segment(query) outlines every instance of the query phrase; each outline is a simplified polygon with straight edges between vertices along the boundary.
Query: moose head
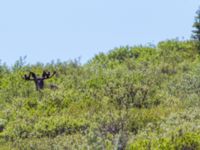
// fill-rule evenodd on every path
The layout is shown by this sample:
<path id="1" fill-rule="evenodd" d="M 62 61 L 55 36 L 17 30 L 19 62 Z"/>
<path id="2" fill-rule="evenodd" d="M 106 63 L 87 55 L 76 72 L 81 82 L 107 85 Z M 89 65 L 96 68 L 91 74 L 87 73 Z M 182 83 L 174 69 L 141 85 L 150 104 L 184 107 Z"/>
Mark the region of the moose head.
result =
<path id="1" fill-rule="evenodd" d="M 52 77 L 56 74 L 56 72 L 55 70 L 52 74 L 49 72 L 43 71 L 42 77 L 37 77 L 35 73 L 31 72 L 30 71 L 28 75 L 26 74 L 21 78 L 25 79 L 27 81 L 34 81 L 36 88 L 36 90 L 40 90 L 44 88 L 44 80 L 48 79 Z"/>

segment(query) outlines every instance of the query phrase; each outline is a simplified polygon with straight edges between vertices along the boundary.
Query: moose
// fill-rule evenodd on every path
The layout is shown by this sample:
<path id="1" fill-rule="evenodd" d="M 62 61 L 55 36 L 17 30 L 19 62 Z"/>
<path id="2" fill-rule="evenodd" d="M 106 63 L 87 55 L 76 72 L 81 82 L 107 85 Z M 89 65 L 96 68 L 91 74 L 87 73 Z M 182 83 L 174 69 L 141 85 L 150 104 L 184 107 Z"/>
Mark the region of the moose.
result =
<path id="1" fill-rule="evenodd" d="M 44 87 L 44 80 L 48 79 L 52 77 L 56 74 L 56 72 L 55 70 L 52 74 L 49 72 L 43 71 L 42 77 L 37 77 L 35 73 L 31 72 L 30 71 L 28 75 L 26 74 L 22 77 L 24 80 L 29 81 L 34 81 L 36 88 L 37 91 L 43 89 Z"/>

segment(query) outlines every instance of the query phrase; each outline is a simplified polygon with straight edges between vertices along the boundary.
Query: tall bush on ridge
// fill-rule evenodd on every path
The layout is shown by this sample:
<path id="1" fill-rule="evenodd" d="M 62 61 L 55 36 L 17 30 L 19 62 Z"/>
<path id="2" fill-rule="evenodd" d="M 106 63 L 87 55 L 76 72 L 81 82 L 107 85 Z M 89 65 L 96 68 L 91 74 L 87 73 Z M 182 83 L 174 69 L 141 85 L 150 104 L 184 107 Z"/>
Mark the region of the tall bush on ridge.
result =
<path id="1" fill-rule="evenodd" d="M 197 46 L 199 53 L 200 51 L 200 6 L 199 8 L 196 12 L 195 21 L 193 25 L 193 27 L 196 29 L 192 31 L 193 33 L 192 37 L 196 42 L 197 40 Z"/>
<path id="2" fill-rule="evenodd" d="M 200 43 L 200 6 L 199 8 L 196 12 L 195 21 L 193 25 L 193 27 L 196 29 L 192 31 L 193 33 L 192 38 L 199 41 Z"/>

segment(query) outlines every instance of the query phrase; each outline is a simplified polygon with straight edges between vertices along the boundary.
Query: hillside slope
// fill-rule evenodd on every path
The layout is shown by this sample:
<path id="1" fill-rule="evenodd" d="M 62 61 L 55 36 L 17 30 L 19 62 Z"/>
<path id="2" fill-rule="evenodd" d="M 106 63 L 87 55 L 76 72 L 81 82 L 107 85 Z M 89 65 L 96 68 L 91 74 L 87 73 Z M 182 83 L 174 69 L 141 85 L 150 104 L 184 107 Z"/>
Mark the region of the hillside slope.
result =
<path id="1" fill-rule="evenodd" d="M 9 68 L 5 65 L 1 64 L 0 69 L 0 139 L 0 149 L 97 149 L 184 149 L 200 149 L 200 102 L 199 98 L 200 94 L 200 58 L 194 42 L 190 41 L 178 41 L 173 40 L 161 42 L 156 46 L 148 46 L 122 47 L 113 49 L 107 54 L 101 53 L 97 55 L 86 64 L 82 65 L 77 61 L 65 62 L 53 62 L 49 64 L 24 65 L 23 60 L 17 61 L 13 68 Z M 20 77 L 30 70 L 39 74 L 44 70 L 57 71 L 56 77 L 52 78 L 45 82 L 46 88 L 40 92 L 36 91 L 33 83 L 25 81 Z M 56 90 L 52 90 L 47 87 L 52 83 L 60 87 Z"/>

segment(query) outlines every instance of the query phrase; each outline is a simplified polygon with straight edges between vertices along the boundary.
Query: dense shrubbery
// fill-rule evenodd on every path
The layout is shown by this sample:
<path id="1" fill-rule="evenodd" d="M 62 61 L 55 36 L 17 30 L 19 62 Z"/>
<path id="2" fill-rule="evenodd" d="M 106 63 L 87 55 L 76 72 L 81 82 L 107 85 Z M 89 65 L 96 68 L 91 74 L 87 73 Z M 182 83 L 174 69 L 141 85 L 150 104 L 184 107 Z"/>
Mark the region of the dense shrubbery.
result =
<path id="1" fill-rule="evenodd" d="M 19 59 L 11 69 L 4 64 L 0 64 L 0 141 L 1 149 L 109 149 L 200 149 L 200 119 L 198 107 L 200 106 L 199 98 L 200 90 L 199 64 L 200 62 L 199 55 L 194 42 L 190 41 L 179 41 L 173 40 L 161 42 L 156 46 L 148 46 L 122 47 L 112 50 L 106 54 L 102 53 L 97 55 L 86 64 L 81 65 L 78 60 L 66 62 L 54 62 L 45 65 L 40 63 L 33 65 L 26 65 L 24 58 Z M 56 71 L 59 73 L 54 77 L 46 82 L 46 88 L 40 92 L 35 91 L 34 83 L 25 81 L 20 77 L 29 71 L 29 69 L 41 75 L 42 70 Z M 50 84 L 56 84 L 59 88 L 55 90 L 48 88 Z"/>

